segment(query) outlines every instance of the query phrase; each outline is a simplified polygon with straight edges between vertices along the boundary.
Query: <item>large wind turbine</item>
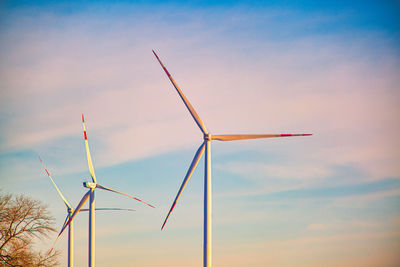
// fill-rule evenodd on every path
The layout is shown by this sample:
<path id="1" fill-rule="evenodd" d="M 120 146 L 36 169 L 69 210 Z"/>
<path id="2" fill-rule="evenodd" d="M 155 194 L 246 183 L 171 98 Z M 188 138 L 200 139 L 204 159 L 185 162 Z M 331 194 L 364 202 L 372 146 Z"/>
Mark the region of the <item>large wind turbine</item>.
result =
<path id="1" fill-rule="evenodd" d="M 190 103 L 184 95 L 174 80 L 157 55 L 153 50 L 155 56 L 173 85 L 186 106 L 188 110 L 203 134 L 203 142 L 198 149 L 182 183 L 180 188 L 164 222 L 161 229 L 163 229 L 168 219 L 188 181 L 199 161 L 204 151 L 206 151 L 205 160 L 204 202 L 203 252 L 203 263 L 204 267 L 211 267 L 212 263 L 211 256 L 212 252 L 211 241 L 211 226 L 212 228 L 211 217 L 212 202 L 211 195 L 211 155 L 210 146 L 212 140 L 225 141 L 243 140 L 250 139 L 297 136 L 308 136 L 312 134 L 253 134 L 221 135 L 211 135 L 207 130 L 203 122 Z"/>
<path id="2" fill-rule="evenodd" d="M 74 218 L 88 199 L 90 199 L 89 204 L 89 247 L 88 251 L 89 255 L 88 266 L 90 267 L 94 267 L 95 260 L 94 245 L 95 238 L 94 234 L 95 230 L 95 189 L 100 189 L 112 192 L 126 196 L 143 203 L 153 208 L 153 206 L 135 197 L 129 195 L 107 187 L 101 185 L 97 183 L 88 143 L 86 130 L 85 125 L 84 116 L 82 113 L 82 119 L 86 151 L 89 169 L 91 176 L 92 182 L 84 182 L 83 186 L 89 189 L 87 193 L 83 197 L 66 223 L 65 223 L 58 236 L 59 237 L 68 225 L 72 222 Z"/>
<path id="3" fill-rule="evenodd" d="M 63 227 L 65 226 L 69 218 L 71 218 L 74 210 L 61 192 L 51 176 L 50 173 L 46 167 L 39 155 L 39 159 L 46 173 L 50 179 L 58 193 L 62 199 L 67 208 L 67 215 L 63 225 Z M 73 267 L 73 222 L 69 222 L 71 223 L 68 226 L 68 267 Z M 132 209 L 112 208 L 96 208 L 96 210 L 111 210 L 132 211 L 136 211 Z M 82 209 L 79 211 L 90 211 L 87 209 Z M 55 244 L 55 242 L 53 246 L 54 248 Z M 57 238 L 56 243 L 58 239 L 59 238 Z"/>

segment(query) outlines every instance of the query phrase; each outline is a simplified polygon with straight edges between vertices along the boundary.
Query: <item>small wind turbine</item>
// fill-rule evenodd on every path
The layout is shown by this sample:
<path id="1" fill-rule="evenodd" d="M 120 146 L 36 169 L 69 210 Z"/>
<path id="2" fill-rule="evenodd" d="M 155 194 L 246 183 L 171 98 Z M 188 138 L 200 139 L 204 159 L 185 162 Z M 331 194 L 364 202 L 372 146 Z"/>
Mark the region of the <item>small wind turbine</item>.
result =
<path id="1" fill-rule="evenodd" d="M 155 207 L 135 197 L 129 195 L 107 187 L 98 184 L 96 178 L 88 144 L 87 136 L 83 113 L 82 115 L 82 119 L 86 151 L 89 169 L 91 176 L 92 182 L 84 182 L 83 186 L 89 189 L 87 193 L 83 197 L 66 223 L 65 223 L 58 236 L 59 237 L 68 225 L 72 222 L 74 218 L 88 199 L 90 199 L 89 204 L 89 251 L 88 249 L 89 256 L 88 267 L 94 267 L 95 258 L 94 249 L 94 245 L 95 238 L 94 234 L 95 230 L 95 189 L 100 189 L 112 192 L 126 196 L 143 203 L 155 209 Z"/>
<path id="2" fill-rule="evenodd" d="M 74 210 L 73 209 L 69 203 L 63 195 L 54 181 L 41 158 L 39 157 L 41 156 L 38 157 L 46 173 L 50 179 L 58 193 L 62 199 L 67 208 L 67 215 L 63 225 L 63 228 L 67 222 L 70 217 L 71 219 Z M 73 267 L 73 222 L 71 222 L 68 226 L 68 267 Z M 132 211 L 136 211 L 132 209 L 112 208 L 96 208 L 96 210 L 111 210 Z M 82 209 L 79 211 L 90 211 L 87 209 Z M 54 248 L 55 244 L 55 242 L 53 246 Z M 56 243 L 58 239 L 59 238 L 57 238 Z"/>
<path id="3" fill-rule="evenodd" d="M 64 227 L 67 221 L 71 216 L 73 212 L 73 210 L 71 206 L 61 192 L 55 183 L 45 165 L 39 155 L 39 159 L 46 173 L 50 179 L 58 193 L 62 199 L 67 208 L 67 214 L 63 227 Z M 68 238 L 68 267 L 73 267 L 73 223 L 69 223 Z"/>
<path id="4" fill-rule="evenodd" d="M 250 139 L 297 136 L 308 136 L 312 134 L 261 134 L 217 135 L 211 135 L 206 129 L 205 125 L 188 100 L 184 95 L 174 80 L 157 55 L 153 50 L 155 56 L 183 101 L 191 115 L 202 132 L 203 134 L 203 142 L 198 149 L 182 183 L 182 184 L 164 222 L 161 229 L 163 229 L 182 192 L 205 150 L 206 151 L 205 160 L 204 207 L 203 252 L 203 265 L 206 267 L 211 267 L 212 263 L 211 258 L 211 226 L 212 228 L 211 217 L 212 202 L 211 195 L 211 157 L 210 146 L 212 140 L 225 141 L 243 140 Z"/>

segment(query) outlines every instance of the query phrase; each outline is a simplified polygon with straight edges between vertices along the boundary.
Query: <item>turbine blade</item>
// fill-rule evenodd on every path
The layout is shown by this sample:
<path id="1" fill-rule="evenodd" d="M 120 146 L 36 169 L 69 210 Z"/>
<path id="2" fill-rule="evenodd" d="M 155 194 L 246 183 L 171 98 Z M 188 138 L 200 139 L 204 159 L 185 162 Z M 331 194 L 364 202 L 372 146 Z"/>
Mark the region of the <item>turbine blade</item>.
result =
<path id="1" fill-rule="evenodd" d="M 108 210 L 113 211 L 137 211 L 133 209 L 117 208 L 95 208 L 96 212 L 98 210 L 103 211 L 107 210 L 108 212 Z M 80 212 L 84 212 L 89 211 L 89 209 L 81 209 Z"/>
<path id="2" fill-rule="evenodd" d="M 85 144 L 87 155 L 88 164 L 90 173 L 92 178 L 92 181 L 95 183 L 97 183 L 95 175 L 92 161 L 91 157 L 88 143 L 87 136 L 84 119 L 84 115 L 82 113 L 82 118 L 83 128 L 84 132 Z"/>
<path id="3" fill-rule="evenodd" d="M 67 207 L 71 209 L 72 208 L 71 206 L 61 192 L 55 183 L 49 172 L 46 167 L 40 156 L 38 156 L 39 159 L 46 173 L 50 179 L 58 193 L 64 202 L 64 203 Z"/>
<path id="4" fill-rule="evenodd" d="M 63 232 L 66 228 L 72 221 L 81 209 L 82 207 L 88 199 L 90 195 L 90 189 L 83 197 L 76 208 L 73 213 L 69 218 L 67 222 L 65 223 L 60 232 L 58 236 L 59 237 Z"/>
<path id="5" fill-rule="evenodd" d="M 58 235 L 50 250 L 49 249 L 48 255 L 50 255 L 52 251 L 53 251 L 55 246 L 59 239 L 60 235 Z"/>
<path id="6" fill-rule="evenodd" d="M 63 224 L 62 228 L 64 228 L 64 227 L 69 219 L 69 213 L 66 217 L 66 218 Z"/>
<path id="7" fill-rule="evenodd" d="M 201 157 L 204 152 L 205 147 L 205 143 L 202 143 L 202 144 L 197 151 L 188 170 L 180 188 L 172 205 L 162 226 L 161 229 L 161 231 L 164 227 L 180 196 L 192 174 L 199 161 Z"/>
<path id="8" fill-rule="evenodd" d="M 133 209 L 120 208 L 96 208 L 95 210 L 110 211 L 137 211 Z"/>
<path id="9" fill-rule="evenodd" d="M 152 50 L 153 53 L 162 67 L 181 98 L 192 116 L 198 126 L 203 133 L 203 134 L 207 134 L 208 133 L 205 126 L 203 122 L 193 107 L 185 96 L 180 89 L 168 71 L 163 64 L 158 56 L 155 52 L 156 51 Z"/>
<path id="10" fill-rule="evenodd" d="M 59 239 L 60 235 L 61 234 L 59 234 L 56 239 L 51 248 L 48 255 L 51 254 L 51 253 L 53 250 L 55 246 Z M 63 228 L 61 229 L 66 228 L 66 224 L 69 219 L 69 213 L 66 217 L 66 218 L 62 227 Z"/>
<path id="11" fill-rule="evenodd" d="M 96 184 L 96 188 L 102 189 L 108 191 L 120 194 L 128 197 L 143 203 L 153 208 L 156 208 L 150 204 L 147 203 L 137 198 L 124 193 L 118 191 L 101 185 L 100 184 Z"/>
<path id="12" fill-rule="evenodd" d="M 212 138 L 212 140 L 225 141 L 244 140 L 252 139 L 265 138 L 285 137 L 304 136 L 309 136 L 313 134 L 249 134 L 247 135 L 214 135 L 210 138 Z"/>

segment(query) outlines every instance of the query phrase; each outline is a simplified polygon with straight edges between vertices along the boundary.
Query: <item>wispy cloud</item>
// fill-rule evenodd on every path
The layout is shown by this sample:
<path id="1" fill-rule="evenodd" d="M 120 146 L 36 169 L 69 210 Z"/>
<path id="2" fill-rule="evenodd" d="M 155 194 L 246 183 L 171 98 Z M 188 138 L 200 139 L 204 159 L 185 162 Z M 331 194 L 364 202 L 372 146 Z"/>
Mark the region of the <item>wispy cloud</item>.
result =
<path id="1" fill-rule="evenodd" d="M 400 188 L 400 179 L 396 178 L 390 178 L 386 179 L 360 184 L 340 186 L 334 187 L 312 188 L 289 190 L 262 195 L 255 197 L 258 201 L 264 200 L 280 198 L 314 198 L 312 199 L 321 198 L 343 197 L 352 196 L 370 194 L 378 192 L 397 190 Z"/>

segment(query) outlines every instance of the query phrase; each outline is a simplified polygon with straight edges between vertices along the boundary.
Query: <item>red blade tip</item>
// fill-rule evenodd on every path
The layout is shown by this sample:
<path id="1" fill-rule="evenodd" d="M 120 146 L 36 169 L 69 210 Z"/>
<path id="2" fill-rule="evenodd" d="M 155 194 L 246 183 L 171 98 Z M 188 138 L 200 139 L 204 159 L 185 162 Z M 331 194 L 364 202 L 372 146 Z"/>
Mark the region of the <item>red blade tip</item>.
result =
<path id="1" fill-rule="evenodd" d="M 155 55 L 157 59 L 159 59 L 158 56 L 154 50 L 152 50 L 153 54 Z"/>

